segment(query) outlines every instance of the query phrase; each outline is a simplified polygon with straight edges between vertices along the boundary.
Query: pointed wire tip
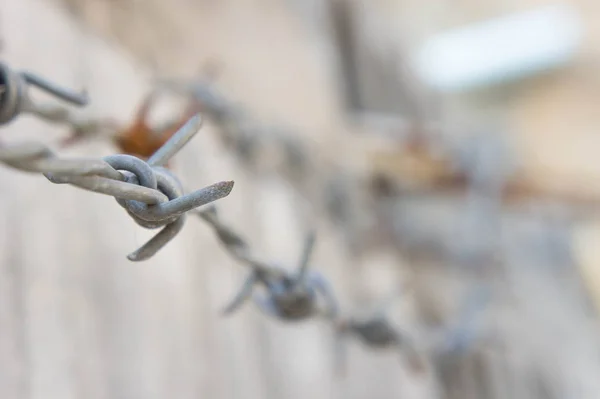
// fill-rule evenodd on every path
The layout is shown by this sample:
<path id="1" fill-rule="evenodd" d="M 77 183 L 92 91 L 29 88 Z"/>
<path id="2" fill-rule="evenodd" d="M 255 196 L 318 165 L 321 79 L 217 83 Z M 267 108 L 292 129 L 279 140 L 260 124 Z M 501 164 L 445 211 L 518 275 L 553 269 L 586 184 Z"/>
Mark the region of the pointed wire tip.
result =
<path id="1" fill-rule="evenodd" d="M 138 262 L 143 261 L 149 258 L 148 256 L 144 257 L 142 256 L 138 256 L 138 251 L 137 251 L 127 255 L 127 259 L 130 261 L 134 262 Z"/>
<path id="2" fill-rule="evenodd" d="M 202 127 L 203 121 L 202 115 L 199 113 L 197 113 L 190 117 L 187 123 L 191 125 L 189 126 L 192 127 L 197 130 L 198 130 Z"/>
<path id="3" fill-rule="evenodd" d="M 212 187 L 214 190 L 218 192 L 221 196 L 221 198 L 228 196 L 231 192 L 234 186 L 234 181 L 223 181 L 221 182 L 215 183 Z"/>

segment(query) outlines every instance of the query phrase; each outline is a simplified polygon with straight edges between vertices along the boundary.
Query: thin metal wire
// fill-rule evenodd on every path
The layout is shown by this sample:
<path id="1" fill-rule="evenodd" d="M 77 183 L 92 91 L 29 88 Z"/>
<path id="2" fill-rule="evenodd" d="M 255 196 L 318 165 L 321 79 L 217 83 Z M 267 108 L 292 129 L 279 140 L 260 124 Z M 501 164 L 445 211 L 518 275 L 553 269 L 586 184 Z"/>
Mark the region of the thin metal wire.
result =
<path id="1" fill-rule="evenodd" d="M 148 164 L 152 166 L 163 166 L 167 164 L 169 160 L 189 142 L 202 126 L 202 120 L 199 115 L 193 117 L 174 134 L 167 143 L 156 151 L 148 160 Z"/>
<path id="2" fill-rule="evenodd" d="M 83 106 L 87 105 L 90 101 L 86 90 L 80 93 L 75 93 L 69 90 L 60 87 L 45 79 L 30 72 L 22 71 L 20 74 L 23 79 L 28 83 L 37 87 L 53 95 L 58 98 L 76 105 Z"/>

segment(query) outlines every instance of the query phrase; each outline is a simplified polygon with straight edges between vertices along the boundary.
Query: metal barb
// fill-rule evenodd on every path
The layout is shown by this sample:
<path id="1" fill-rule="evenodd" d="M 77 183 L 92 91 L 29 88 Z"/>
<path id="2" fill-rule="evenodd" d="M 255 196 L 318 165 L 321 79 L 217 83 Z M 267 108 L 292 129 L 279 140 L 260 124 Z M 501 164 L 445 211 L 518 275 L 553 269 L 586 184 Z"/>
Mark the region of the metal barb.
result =
<path id="1" fill-rule="evenodd" d="M 4 63 L 0 62 L 0 85 L 3 89 L 0 95 L 0 125 L 7 124 L 23 113 L 30 113 L 51 121 L 57 121 L 52 118 L 44 118 L 48 112 L 48 107 L 40 107 L 32 101 L 28 93 L 28 89 L 30 85 L 35 86 L 57 98 L 77 106 L 84 106 L 90 103 L 86 92 L 76 93 L 72 91 L 61 87 L 45 79 L 30 72 L 19 71 L 14 71 Z M 60 121 L 67 123 L 72 116 L 66 108 L 56 107 L 51 114 L 54 118 L 58 113 Z"/>
<path id="2" fill-rule="evenodd" d="M 127 256 L 130 261 L 142 261 L 148 259 L 169 242 L 180 232 L 184 224 L 186 215 L 182 214 L 175 219 L 167 219 L 164 228 L 145 244 L 140 248 L 134 252 Z M 152 169 L 155 173 L 158 189 L 165 194 L 166 194 L 169 200 L 174 200 L 182 195 L 182 188 L 178 180 L 165 169 L 160 170 L 156 169 Z"/>
<path id="3" fill-rule="evenodd" d="M 51 183 L 72 185 L 90 191 L 113 196 L 139 226 L 150 229 L 163 228 L 156 235 L 140 248 L 127 256 L 130 261 L 143 261 L 152 257 L 181 231 L 185 222 L 186 212 L 230 195 L 234 181 L 219 182 L 187 194 L 183 193 L 182 185 L 174 174 L 162 166 L 189 142 L 201 126 L 202 119 L 197 115 L 188 120 L 147 162 L 130 155 L 120 154 L 108 156 L 101 159 L 60 159 L 51 148 L 42 144 L 29 142 L 7 146 L 0 143 L 0 162 L 9 167 L 29 173 L 42 173 Z M 85 105 L 88 101 L 86 96 L 80 96 L 59 88 L 46 80 L 29 73 L 16 73 L 0 62 L 0 84 L 3 89 L 0 93 L 0 124 L 6 124 L 24 111 L 40 116 L 26 94 L 26 83 L 34 85 L 62 99 L 78 105 Z M 42 108 L 53 122 L 71 115 L 65 109 L 51 110 Z"/>
<path id="4" fill-rule="evenodd" d="M 311 255 L 313 251 L 316 239 L 316 231 L 310 231 L 307 235 L 305 241 L 303 250 L 300 259 L 298 270 L 298 281 L 304 281 L 308 273 L 308 269 Z"/>
<path id="5" fill-rule="evenodd" d="M 189 119 L 166 143 L 149 158 L 148 164 L 152 166 L 163 166 L 194 137 L 202 126 L 202 120 L 200 115 L 198 114 Z"/>
<path id="6" fill-rule="evenodd" d="M 62 88 L 47 80 L 30 72 L 22 71 L 21 75 L 26 82 L 39 88 L 67 102 L 80 106 L 86 106 L 89 102 L 89 98 L 87 92 L 85 90 L 80 93 L 75 93 L 69 90 Z"/>
<path id="7" fill-rule="evenodd" d="M 225 197 L 230 193 L 233 187 L 234 181 L 220 182 L 183 196 L 183 189 L 178 179 L 168 170 L 160 165 L 166 162 L 190 140 L 200 126 L 201 120 L 199 116 L 194 116 L 161 147 L 147 162 L 130 155 L 120 155 L 105 157 L 104 160 L 116 169 L 127 171 L 126 182 L 157 191 L 165 195 L 166 199 L 151 202 L 126 199 L 115 196 L 117 201 L 140 226 L 151 229 L 165 226 L 162 230 L 140 249 L 128 256 L 128 260 L 139 261 L 148 259 L 177 235 L 182 228 L 185 218 L 185 212 Z"/>
<path id="8" fill-rule="evenodd" d="M 230 315 L 242 306 L 251 296 L 256 306 L 267 315 L 285 321 L 298 321 L 317 316 L 332 318 L 337 314 L 337 302 L 327 281 L 320 273 L 306 270 L 315 240 L 315 232 L 308 233 L 300 261 L 300 273 L 295 273 L 283 267 L 258 260 L 250 251 L 249 246 L 243 238 L 229 226 L 222 222 L 214 206 L 196 213 L 200 218 L 211 226 L 222 244 L 232 257 L 251 268 L 251 272 L 234 298 L 224 309 L 223 314 Z M 253 287 L 259 283 L 264 290 L 264 295 L 253 295 Z M 319 306 L 318 298 L 323 298 L 326 302 L 326 310 Z"/>

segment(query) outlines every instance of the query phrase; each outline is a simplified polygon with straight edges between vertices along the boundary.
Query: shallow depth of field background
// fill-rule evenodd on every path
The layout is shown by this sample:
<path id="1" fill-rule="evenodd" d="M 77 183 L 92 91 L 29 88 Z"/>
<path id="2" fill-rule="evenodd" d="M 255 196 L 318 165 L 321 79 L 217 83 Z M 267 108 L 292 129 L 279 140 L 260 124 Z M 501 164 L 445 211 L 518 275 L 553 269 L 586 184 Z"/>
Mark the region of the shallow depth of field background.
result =
<path id="1" fill-rule="evenodd" d="M 316 225 L 319 235 L 313 265 L 329 278 L 344 312 L 355 313 L 377 302 L 401 284 L 412 287 L 393 309 L 393 320 L 416 339 L 428 339 L 427 331 L 456 324 L 463 302 L 473 287 L 484 284 L 493 290 L 492 300 L 477 317 L 477 336 L 462 355 L 432 357 L 429 372 L 417 378 L 404 367 L 397 352 L 373 351 L 356 341 L 349 342 L 347 376 L 335 377 L 331 328 L 320 320 L 287 325 L 263 316 L 250 304 L 228 319 L 218 315 L 248 272 L 225 253 L 207 226 L 190 217 L 182 233 L 150 261 L 132 264 L 125 257 L 154 233 L 138 227 L 111 198 L 48 182 L 42 177 L 0 167 L 0 397 L 20 399 L 297 398 L 388 398 L 517 399 L 600 398 L 600 351 L 597 320 L 600 301 L 600 221 L 595 204 L 600 202 L 600 2 L 578 0 L 549 1 L 277 0 L 45 0 L 0 0 L 1 59 L 12 67 L 28 69 L 68 87 L 87 88 L 93 102 L 82 113 L 129 122 L 155 77 L 200 78 L 214 67 L 214 86 L 241 105 L 263 126 L 284 127 L 301 139 L 319 170 L 306 178 L 310 193 L 295 189 L 268 158 L 260 171 L 249 170 L 217 139 L 219 127 L 207 119 L 199 135 L 175 158 L 175 171 L 189 191 L 221 180 L 236 180 L 231 196 L 218 202 L 224 218 L 248 238 L 257 254 L 292 265 L 297 260 L 305 230 Z M 503 69 L 501 57 L 511 57 L 510 42 L 485 42 L 486 36 L 471 36 L 467 46 L 421 64 L 413 60 L 431 40 L 449 31 L 535 10 L 550 10 L 559 22 L 536 32 L 534 18 L 521 20 L 522 44 L 548 48 L 553 60 L 515 55 L 512 74 Z M 465 156 L 464 171 L 481 175 L 480 187 L 500 187 L 495 201 L 486 202 L 448 166 L 444 148 L 468 155 L 479 144 L 485 149 L 481 158 Z M 48 142 L 65 135 L 65 129 L 25 116 L 1 130 L 7 141 L 23 137 Z M 312 181 L 331 175 L 333 187 L 349 178 L 354 187 L 346 201 L 354 204 L 334 219 L 322 204 L 331 193 L 314 192 Z M 63 155 L 104 156 L 118 151 L 108 141 L 89 140 Z M 461 88 L 484 64 L 489 66 L 477 83 Z M 510 37 L 512 24 L 499 22 L 494 32 Z M 410 143 L 413 137 L 424 138 L 426 151 Z M 448 85 L 435 85 L 436 76 L 446 76 Z M 176 111 L 175 101 L 160 112 Z"/>

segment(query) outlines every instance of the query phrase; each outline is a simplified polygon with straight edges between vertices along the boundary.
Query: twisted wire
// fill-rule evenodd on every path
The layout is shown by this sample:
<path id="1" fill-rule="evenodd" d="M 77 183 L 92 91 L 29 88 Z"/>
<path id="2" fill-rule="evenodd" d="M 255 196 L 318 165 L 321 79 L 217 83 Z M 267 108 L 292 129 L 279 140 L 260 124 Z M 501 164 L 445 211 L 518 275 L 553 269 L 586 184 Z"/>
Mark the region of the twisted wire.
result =
<path id="1" fill-rule="evenodd" d="M 407 362 L 413 373 L 423 373 L 426 367 L 426 358 L 431 355 L 436 356 L 467 351 L 481 337 L 476 331 L 475 324 L 485 312 L 491 298 L 488 286 L 477 286 L 465 302 L 456 323 L 450 328 L 446 328 L 424 345 L 394 324 L 386 314 L 393 303 L 399 299 L 402 290 L 395 290 L 389 297 L 384 299 L 368 317 L 360 318 L 353 314 L 341 315 L 337 309 L 337 300 L 332 289 L 326 293 L 331 296 L 329 305 L 335 307 L 335 312 L 316 312 L 312 316 L 323 317 L 329 321 L 334 331 L 334 351 L 336 374 L 341 375 L 345 374 L 346 353 L 345 338 L 352 338 L 359 341 L 372 350 L 384 350 L 397 351 Z M 251 252 L 250 247 L 238 232 L 220 218 L 216 205 L 212 205 L 193 213 L 211 227 L 225 250 L 238 261 L 264 273 L 272 273 L 282 277 L 286 277 L 285 271 L 255 258 Z M 258 279 L 252 272 L 224 312 L 228 314 L 239 307 L 249 296 Z M 304 268 L 308 262 L 308 250 L 301 255 L 299 275 L 306 272 Z M 309 235 L 306 247 L 310 249 L 314 243 L 314 236 Z"/>
<path id="2" fill-rule="evenodd" d="M 181 183 L 174 174 L 162 166 L 192 139 L 202 125 L 202 119 L 197 115 L 188 120 L 147 162 L 131 155 L 119 154 L 96 159 L 85 158 L 67 159 L 60 158 L 50 147 L 40 143 L 30 142 L 8 145 L 0 143 L 0 162 L 11 168 L 30 173 L 40 173 L 54 184 L 66 184 L 97 193 L 113 196 L 139 226 L 149 229 L 164 228 L 141 247 L 127 256 L 130 261 L 143 261 L 152 257 L 181 231 L 185 221 L 185 212 L 225 197 L 230 193 L 233 187 L 233 181 L 222 181 L 184 195 Z M 0 124 L 7 124 L 23 113 L 48 116 L 53 121 L 65 121 L 71 114 L 69 110 L 50 106 L 36 106 L 27 95 L 27 85 L 32 84 L 65 101 L 81 106 L 87 103 L 87 96 L 70 92 L 28 72 L 16 73 L 0 62 Z"/>
<path id="3" fill-rule="evenodd" d="M 286 156 L 282 157 L 288 164 L 284 167 L 289 170 L 298 170 L 300 174 L 307 171 L 308 155 L 303 153 L 304 149 L 292 135 L 286 135 L 284 130 L 263 130 L 250 128 L 242 121 L 244 114 L 242 109 L 208 85 L 201 82 L 194 83 L 171 80 L 162 80 L 157 83 L 164 89 L 169 89 L 189 94 L 202 105 L 202 109 L 223 128 L 220 132 L 225 140 L 240 159 L 249 164 L 260 157 L 260 151 L 270 139 Z M 336 355 L 338 359 L 338 371 L 343 368 L 344 357 L 342 341 L 348 336 L 359 340 L 372 349 L 385 348 L 400 349 L 407 358 L 414 370 L 423 370 L 422 354 L 413 339 L 393 325 L 384 312 L 399 295 L 395 292 L 393 296 L 387 299 L 371 317 L 361 321 L 352 315 L 335 317 L 329 317 L 336 332 Z M 273 273 L 281 271 L 257 260 L 252 254 L 246 241 L 230 226 L 224 223 L 219 217 L 217 208 L 213 205 L 196 213 L 203 221 L 210 225 L 225 249 L 233 258 L 254 268 L 268 269 Z M 478 339 L 467 326 L 480 314 L 472 311 L 469 318 L 463 314 L 463 320 L 458 323 L 455 329 L 444 334 L 442 343 L 436 340 L 435 352 L 449 352 L 455 349 L 464 349 Z M 248 293 L 255 281 L 248 279 L 232 303 L 232 308 L 245 299 L 244 295 Z M 337 206 L 332 206 L 330 210 L 337 211 L 340 203 L 348 200 L 349 192 L 343 191 L 341 200 L 336 202 Z M 480 306 L 484 309 L 485 301 L 481 300 Z M 303 271 L 307 263 L 302 259 Z M 333 302 L 337 304 L 337 299 L 333 298 Z M 334 178 L 333 183 L 339 182 Z"/>
<path id="4" fill-rule="evenodd" d="M 231 192 L 234 183 L 230 181 L 222 181 L 184 195 L 181 183 L 172 173 L 163 167 L 151 164 L 133 156 L 121 154 L 108 156 L 101 159 L 61 159 L 49 148 L 41 144 L 31 143 L 25 143 L 9 146 L 0 146 L 0 162 L 12 168 L 31 173 L 41 173 L 51 182 L 57 184 L 68 184 L 93 192 L 113 196 L 139 226 L 150 229 L 166 226 L 138 250 L 128 255 L 130 261 L 140 261 L 149 259 L 177 235 L 183 226 L 186 212 L 225 197 Z M 181 136 L 189 137 L 196 133 L 201 121 L 196 115 L 179 131 L 180 135 L 173 140 L 168 141 L 160 151 L 167 154 L 163 160 L 175 154 L 174 150 L 182 146 Z"/>
<path id="5" fill-rule="evenodd" d="M 230 314 L 249 298 L 255 284 L 262 283 L 269 296 L 257 304 L 263 311 L 282 320 L 293 321 L 314 317 L 323 317 L 327 319 L 332 319 L 337 315 L 338 309 L 337 300 L 328 281 L 320 272 L 308 269 L 310 258 L 315 242 L 316 236 L 314 231 L 310 231 L 307 235 L 298 265 L 298 270 L 293 272 L 273 263 L 260 260 L 252 254 L 249 246 L 239 233 L 221 220 L 216 207 L 213 205 L 195 213 L 210 226 L 223 246 L 231 256 L 241 263 L 248 266 L 252 269 L 244 284 L 231 302 L 225 309 L 224 314 Z M 325 309 L 317 304 L 318 297 L 322 297 L 325 301 Z"/>
<path id="6" fill-rule="evenodd" d="M 462 225 L 447 229 L 452 233 L 430 232 L 413 219 L 421 217 L 421 212 L 402 213 L 391 209 L 399 209 L 392 202 L 400 203 L 408 198 L 399 193 L 428 198 L 433 191 L 451 199 L 457 192 L 468 198 L 478 179 L 472 179 L 467 170 L 481 170 L 472 154 L 473 144 L 470 138 L 459 138 L 442 135 L 432 142 L 430 138 L 409 138 L 405 153 L 424 167 L 426 173 L 416 177 L 405 173 L 386 172 L 391 166 L 394 170 L 399 163 L 385 161 L 383 170 L 361 174 L 335 164 L 331 159 L 316 158 L 296 135 L 290 134 L 286 126 L 276 129 L 254 122 L 250 111 L 230 99 L 209 81 L 162 78 L 155 83 L 161 88 L 179 93 L 199 103 L 203 113 L 218 125 L 215 131 L 226 146 L 247 169 L 254 172 L 283 175 L 286 182 L 323 213 L 338 230 L 351 254 L 357 257 L 372 248 L 392 245 L 398 250 L 414 258 L 428 259 L 436 258 L 449 264 L 463 266 L 494 257 L 496 249 L 490 242 L 490 234 L 468 234 L 471 229 L 465 219 L 465 239 L 457 239 L 456 232 Z M 487 176 L 497 183 L 503 183 L 494 194 L 494 209 L 486 209 L 485 200 L 477 204 L 488 216 L 491 211 L 499 212 L 507 206 L 533 199 L 551 199 L 567 206 L 565 215 L 572 219 L 594 210 L 599 196 L 591 191 L 565 187 L 556 189 L 510 173 L 514 165 L 510 150 L 497 134 L 490 134 L 483 137 L 484 145 L 496 150 L 485 163 Z M 274 158 L 269 153 L 274 147 L 280 161 L 257 172 L 257 165 Z M 473 213 L 467 216 L 475 222 L 482 218 Z M 460 220 L 443 223 L 464 223 Z"/>

